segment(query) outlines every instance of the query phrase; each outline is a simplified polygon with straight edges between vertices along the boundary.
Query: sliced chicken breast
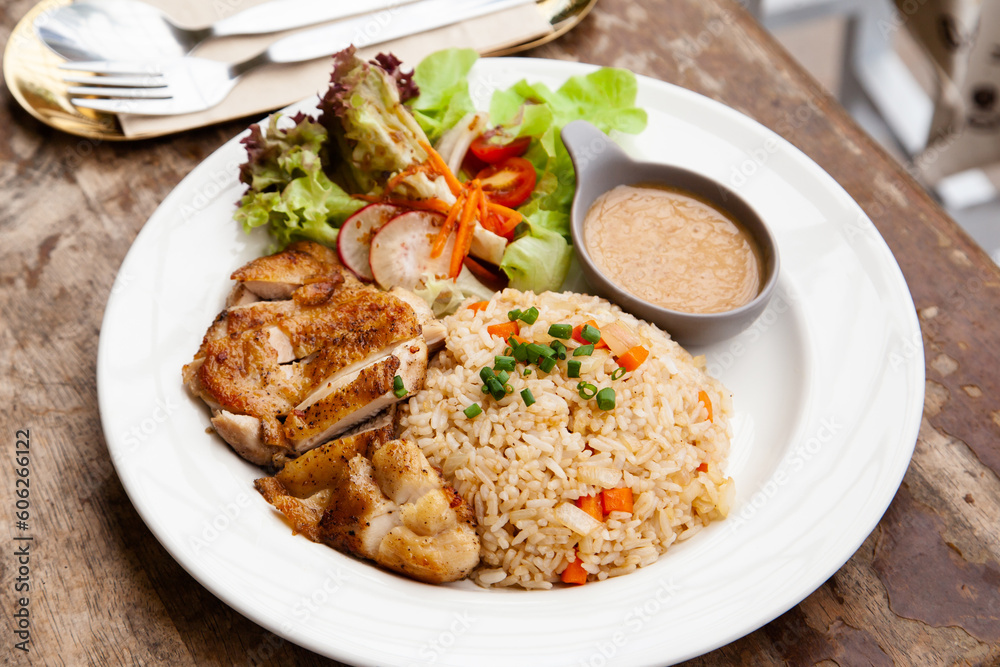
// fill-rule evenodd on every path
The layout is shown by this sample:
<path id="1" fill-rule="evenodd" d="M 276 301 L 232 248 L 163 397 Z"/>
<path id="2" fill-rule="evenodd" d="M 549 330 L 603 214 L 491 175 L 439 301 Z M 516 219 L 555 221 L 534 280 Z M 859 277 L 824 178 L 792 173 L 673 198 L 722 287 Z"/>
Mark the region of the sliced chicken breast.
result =
<path id="1" fill-rule="evenodd" d="M 324 385 L 296 407 L 285 420 L 285 434 L 295 451 L 305 451 L 342 433 L 358 423 L 364 421 L 407 395 L 421 386 L 427 367 L 427 348 L 422 339 L 416 338 L 398 347 L 393 354 L 365 366 L 358 371 L 341 376 Z M 407 393 L 395 394 L 394 380 L 397 375 L 401 378 Z"/>
<path id="2" fill-rule="evenodd" d="M 203 399 L 213 411 L 213 424 L 218 432 L 240 455 L 256 463 L 276 466 L 356 427 L 422 386 L 429 354 L 424 338 L 436 322 L 424 302 L 411 293 L 390 294 L 359 282 L 341 266 L 334 251 L 313 242 L 297 242 L 278 254 L 256 259 L 231 274 L 238 282 L 227 301 L 228 307 L 214 320 L 192 362 L 183 367 L 183 378 L 191 393 Z M 397 396 L 392 382 L 398 374 L 408 391 Z M 431 335 L 443 339 L 443 328 Z"/>
<path id="3" fill-rule="evenodd" d="M 291 243 L 283 252 L 255 259 L 232 274 L 231 278 L 237 281 L 253 294 L 263 299 L 289 299 L 298 288 L 309 283 L 320 281 L 331 281 L 344 282 L 345 278 L 343 269 L 335 252 L 319 244 L 305 241 Z"/>
<path id="4" fill-rule="evenodd" d="M 430 583 L 454 581 L 467 575 L 479 563 L 480 543 L 474 527 L 472 510 L 444 481 L 415 444 L 399 440 L 382 441 L 372 437 L 365 455 L 356 436 L 329 443 L 292 462 L 277 477 L 256 479 L 255 486 L 262 496 L 288 518 L 295 530 L 311 539 L 371 560 L 384 567 Z"/>

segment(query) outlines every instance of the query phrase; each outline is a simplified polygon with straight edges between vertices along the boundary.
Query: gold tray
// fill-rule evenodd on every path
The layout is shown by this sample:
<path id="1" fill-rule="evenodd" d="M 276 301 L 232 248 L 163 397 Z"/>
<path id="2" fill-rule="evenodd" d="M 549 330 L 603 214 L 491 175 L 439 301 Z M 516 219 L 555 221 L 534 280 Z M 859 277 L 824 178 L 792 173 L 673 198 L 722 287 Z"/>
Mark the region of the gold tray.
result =
<path id="1" fill-rule="evenodd" d="M 66 61 L 50 50 L 38 39 L 33 28 L 36 18 L 58 7 L 69 4 L 73 0 L 42 0 L 21 19 L 11 34 L 4 53 L 3 72 L 7 85 L 17 102 L 30 114 L 47 125 L 66 132 L 91 139 L 126 141 L 161 136 L 169 132 L 142 134 L 126 137 L 115 115 L 74 107 L 69 100 L 68 85 L 59 78 L 57 67 Z M 552 24 L 554 31 L 540 38 L 498 51 L 481 54 L 485 56 L 510 55 L 541 45 L 557 38 L 575 27 L 592 9 L 597 0 L 538 0 L 538 5 Z"/>

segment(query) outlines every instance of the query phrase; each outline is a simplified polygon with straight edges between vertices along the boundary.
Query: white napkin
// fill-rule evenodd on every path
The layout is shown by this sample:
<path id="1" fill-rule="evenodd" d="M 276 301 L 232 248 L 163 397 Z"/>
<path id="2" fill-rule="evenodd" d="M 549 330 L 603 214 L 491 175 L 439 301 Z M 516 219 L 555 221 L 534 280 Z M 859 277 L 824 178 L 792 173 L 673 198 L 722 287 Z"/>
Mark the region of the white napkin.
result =
<path id="1" fill-rule="evenodd" d="M 129 137 L 175 132 L 242 117 L 259 115 L 326 91 L 333 62 L 326 57 L 306 63 L 263 67 L 245 76 L 222 104 L 206 111 L 178 116 L 141 116 L 124 114 L 119 117 L 124 134 Z M 534 3 L 512 8 L 461 23 L 359 50 L 360 57 L 370 58 L 380 52 L 393 52 L 409 70 L 429 53 L 448 47 L 473 48 L 482 53 L 489 53 L 548 34 L 553 28 Z M 182 25 L 203 26 L 265 0 L 217 0 L 213 2 L 202 0 L 146 0 L 151 4 L 157 6 Z M 230 62 L 238 62 L 263 50 L 274 40 L 297 31 L 269 35 L 223 38 L 209 41 L 196 50 L 195 55 Z M 379 0 L 359 0 L 362 7 Z"/>

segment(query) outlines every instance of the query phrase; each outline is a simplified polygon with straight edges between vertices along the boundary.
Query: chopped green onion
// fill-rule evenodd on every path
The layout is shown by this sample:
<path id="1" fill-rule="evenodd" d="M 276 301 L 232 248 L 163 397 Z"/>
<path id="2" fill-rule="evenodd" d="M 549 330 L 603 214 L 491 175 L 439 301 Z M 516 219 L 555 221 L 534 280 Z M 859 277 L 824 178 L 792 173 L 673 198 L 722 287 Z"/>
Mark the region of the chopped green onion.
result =
<path id="1" fill-rule="evenodd" d="M 600 330 L 589 324 L 585 324 L 581 331 L 581 337 L 589 343 L 595 344 L 600 341 L 601 337 Z"/>
<path id="2" fill-rule="evenodd" d="M 581 397 L 585 399 L 589 399 L 595 397 L 598 392 L 598 388 L 593 384 L 586 382 L 582 382 L 578 384 L 578 392 Z"/>
<path id="3" fill-rule="evenodd" d="M 614 409 L 616 401 L 615 390 L 609 387 L 606 387 L 597 392 L 596 397 L 596 401 L 599 409 L 604 410 L 609 410 Z"/>
<path id="4" fill-rule="evenodd" d="M 509 346 L 505 347 L 503 352 L 503 356 L 508 356 L 513 352 L 513 348 Z"/>
<path id="5" fill-rule="evenodd" d="M 482 393 L 486 394 L 489 393 L 489 388 L 485 383 L 482 387 Z"/>
<path id="6" fill-rule="evenodd" d="M 479 375 L 484 383 L 488 383 L 490 379 L 494 377 L 494 370 L 488 367 L 484 367 L 480 370 Z"/>
<path id="7" fill-rule="evenodd" d="M 572 335 L 572 325 L 568 324 L 552 324 L 548 330 L 548 334 L 554 338 L 563 339 L 569 339 Z"/>
<path id="8" fill-rule="evenodd" d="M 508 319 L 511 321 L 518 320 L 522 313 L 521 309 L 514 309 L 508 312 Z"/>
<path id="9" fill-rule="evenodd" d="M 552 371 L 555 367 L 556 363 L 556 359 L 552 357 L 543 357 L 538 360 L 538 365 L 541 370 L 547 373 Z"/>
<path id="10" fill-rule="evenodd" d="M 556 353 L 556 357 L 561 360 L 566 358 L 567 347 L 558 340 L 552 340 L 549 346 Z"/>
<path id="11" fill-rule="evenodd" d="M 523 372 L 523 375 L 526 376 L 531 375 L 532 371 L 532 369 L 530 368 L 525 368 Z"/>
<path id="12" fill-rule="evenodd" d="M 508 383 L 507 382 L 504 386 L 505 393 L 509 395 L 510 394 L 514 392 L 512 385 Z"/>
<path id="13" fill-rule="evenodd" d="M 512 356 L 496 356 L 495 361 L 494 370 L 505 371 L 512 371 L 514 370 L 516 359 Z"/>
<path id="14" fill-rule="evenodd" d="M 463 411 L 467 418 L 471 419 L 474 418 L 482 413 L 482 410 L 479 404 L 475 403 L 470 405 Z"/>
<path id="15" fill-rule="evenodd" d="M 404 385 L 403 379 L 398 375 L 396 375 L 393 380 L 393 393 L 397 398 L 401 398 L 405 396 L 408 392 Z"/>
<path id="16" fill-rule="evenodd" d="M 510 378 L 509 374 L 506 370 L 502 370 L 496 375 L 496 379 L 502 384 L 506 384 Z"/>
<path id="17" fill-rule="evenodd" d="M 528 324 L 534 324 L 539 316 L 539 312 L 536 307 L 532 306 L 527 310 L 519 313 L 519 319 Z"/>
<path id="18" fill-rule="evenodd" d="M 556 353 L 551 347 L 546 346 L 534 343 L 530 343 L 528 347 L 529 356 L 538 357 L 536 356 L 554 357 Z"/>
<path id="19" fill-rule="evenodd" d="M 582 362 L 575 360 L 571 360 L 567 362 L 567 376 L 571 378 L 579 378 L 581 370 Z"/>
<path id="20" fill-rule="evenodd" d="M 534 397 L 530 389 L 526 388 L 519 393 L 526 406 L 530 406 L 536 402 Z"/>
<path id="21" fill-rule="evenodd" d="M 593 344 L 589 344 L 578 347 L 574 350 L 573 355 L 574 357 L 581 356 L 589 356 L 593 354 L 595 348 Z"/>
<path id="22" fill-rule="evenodd" d="M 619 367 L 612 372 L 611 377 L 612 380 L 616 380 L 619 379 L 626 374 L 627 370 L 623 367 Z"/>
<path id="23" fill-rule="evenodd" d="M 527 361 L 528 357 L 528 344 L 520 344 L 513 349 L 512 355 L 515 360 L 521 362 Z"/>
<path id="24" fill-rule="evenodd" d="M 497 378 L 493 378 L 487 383 L 490 393 L 494 399 L 499 400 L 503 398 L 506 394 L 506 392 L 503 386 Z"/>

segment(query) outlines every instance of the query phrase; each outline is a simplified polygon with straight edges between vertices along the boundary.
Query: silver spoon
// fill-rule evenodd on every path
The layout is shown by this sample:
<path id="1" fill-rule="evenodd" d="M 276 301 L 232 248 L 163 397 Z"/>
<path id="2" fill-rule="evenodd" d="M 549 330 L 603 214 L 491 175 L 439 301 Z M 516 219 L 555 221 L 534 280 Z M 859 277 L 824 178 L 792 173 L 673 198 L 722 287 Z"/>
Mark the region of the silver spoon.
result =
<path id="1" fill-rule="evenodd" d="M 239 35 L 265 34 L 307 26 L 358 14 L 392 9 L 413 0 L 368 0 L 364 2 L 346 2 L 334 0 L 270 0 L 201 28 L 189 28 L 178 25 L 159 9 L 138 0 L 79 0 L 73 3 L 42 14 L 35 20 L 34 29 L 40 40 L 54 52 L 70 61 L 144 59 L 184 56 L 207 39 Z"/>

